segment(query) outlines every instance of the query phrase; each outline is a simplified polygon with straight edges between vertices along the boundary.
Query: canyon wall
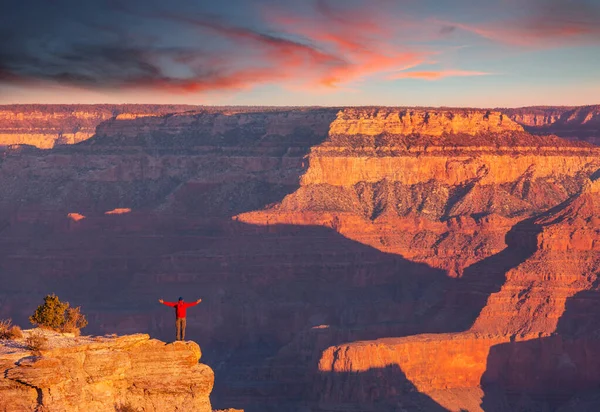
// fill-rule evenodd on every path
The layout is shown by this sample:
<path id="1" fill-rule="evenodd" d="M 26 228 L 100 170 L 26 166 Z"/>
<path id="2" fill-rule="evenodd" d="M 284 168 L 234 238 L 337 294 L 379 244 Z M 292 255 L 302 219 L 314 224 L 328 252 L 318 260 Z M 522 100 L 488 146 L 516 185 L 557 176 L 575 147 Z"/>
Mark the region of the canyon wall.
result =
<path id="1" fill-rule="evenodd" d="M 559 328 L 565 307 L 587 305 L 580 295 L 594 290 L 596 241 L 588 240 L 598 223 L 586 200 L 600 169 L 600 149 L 589 144 L 532 134 L 502 112 L 468 109 L 314 108 L 295 109 L 225 108 L 157 116 L 115 116 L 98 125 L 95 135 L 83 143 L 46 150 L 22 147 L 5 148 L 0 165 L 0 277 L 0 318 L 9 317 L 22 325 L 44 295 L 52 291 L 88 313 L 91 333 L 129 333 L 141 330 L 165 340 L 173 336 L 172 314 L 156 303 L 157 298 L 194 300 L 202 296 L 203 302 L 188 312 L 188 335 L 202 344 L 205 362 L 214 368 L 218 377 L 212 404 L 254 411 L 335 410 L 366 407 L 369 402 L 390 406 L 478 410 L 484 401 L 501 404 L 516 381 L 503 345 L 520 345 L 517 353 L 527 353 L 527 342 L 549 338 Z M 592 213 L 583 220 L 560 218 L 567 205 Z M 383 365 L 364 354 L 381 346 L 391 361 Z M 504 386 L 495 399 L 481 381 Z M 338 365 L 354 365 L 356 352 L 363 363 L 360 371 Z M 498 359 L 496 373 L 486 367 L 490 355 Z M 455 386 L 456 376 L 464 376 L 469 385 Z M 585 336 L 587 316 L 578 321 Z M 428 354 L 445 368 L 422 358 Z M 560 229 L 559 220 L 573 225 Z"/>
<path id="2" fill-rule="evenodd" d="M 498 111 L 491 111 L 460 109 L 422 109 L 366 108 L 355 109 L 349 108 L 340 111 L 336 119 L 331 125 L 329 135 L 334 136 L 338 135 L 347 136 L 374 136 L 384 134 L 391 134 L 405 136 L 416 134 L 439 137 L 446 134 L 467 134 L 472 135 L 513 131 L 523 131 L 523 128 Z"/>
<path id="3" fill-rule="evenodd" d="M 0 341 L 0 410 L 8 412 L 43 410 L 56 411 L 113 411 L 128 410 L 163 411 L 170 410 L 208 412 L 212 411 L 209 397 L 214 381 L 213 371 L 206 365 L 198 363 L 201 355 L 199 346 L 192 342 L 176 342 L 169 344 L 151 339 L 144 334 L 116 337 L 71 337 L 48 331 L 43 332 L 30 330 L 25 332 L 26 337 L 32 333 L 41 333 L 48 338 L 47 346 L 38 353 L 32 355 L 23 340 Z"/>
<path id="4" fill-rule="evenodd" d="M 191 110 L 194 106 L 176 105 L 0 105 L 0 146 L 17 145 L 29 145 L 44 149 L 48 149 L 58 145 L 74 144 L 86 140 L 95 134 L 96 127 L 101 123 L 116 116 L 129 117 L 164 114 Z"/>
<path id="5" fill-rule="evenodd" d="M 542 134 L 553 134 L 570 139 L 586 141 L 596 144 L 600 144 L 600 106 L 596 105 L 591 106 L 573 107 L 529 107 L 514 109 L 499 109 L 514 121 L 524 126 L 525 129 L 533 133 Z"/>
<path id="6" fill-rule="evenodd" d="M 439 136 L 443 134 L 473 135 L 473 129 L 493 133 L 509 130 L 525 130 L 537 135 L 556 135 L 570 139 L 586 141 L 596 144 L 600 143 L 600 106 L 584 106 L 579 107 L 529 107 L 514 109 L 479 110 L 475 109 L 455 109 L 451 110 L 414 108 L 393 109 L 371 108 L 347 109 L 343 111 L 342 118 L 331 126 L 331 134 L 373 136 L 391 132 L 397 134 Z M 126 104 L 122 105 L 0 105 L 0 146 L 17 145 L 29 145 L 48 150 L 56 145 L 74 144 L 87 140 L 95 134 L 97 126 L 110 119 L 133 120 L 138 117 L 157 117 L 152 126 L 154 131 L 162 130 L 169 134 L 173 134 L 173 129 L 167 125 L 159 126 L 167 114 L 200 111 L 208 113 L 280 112 L 281 108 L 221 107 L 178 105 L 144 105 Z M 130 123 L 134 127 L 139 127 L 140 123 Z"/>
<path id="7" fill-rule="evenodd" d="M 598 287 L 600 236 L 598 221 L 600 214 L 600 181 L 589 181 L 580 192 L 558 207 L 529 222 L 516 225 L 518 245 L 509 240 L 507 249 L 531 247 L 531 255 L 507 271 L 506 280 L 498 292 L 491 294 L 476 320 L 467 332 L 451 334 L 420 335 L 397 339 L 390 338 L 331 347 L 324 351 L 319 363 L 321 382 L 314 390 L 323 411 L 332 410 L 339 404 L 380 404 L 380 410 L 391 410 L 411 399 L 406 392 L 398 389 L 398 376 L 414 385 L 415 389 L 451 411 L 528 410 L 519 400 L 525 396 L 536 398 L 536 408 L 555 409 L 577 395 L 596 390 L 600 384 L 598 324 L 597 311 L 600 298 Z M 577 409 L 574 405 L 573 410 L 595 410 L 599 403 L 591 403 L 584 409 Z M 371 371 L 381 370 L 380 379 L 376 384 Z"/>

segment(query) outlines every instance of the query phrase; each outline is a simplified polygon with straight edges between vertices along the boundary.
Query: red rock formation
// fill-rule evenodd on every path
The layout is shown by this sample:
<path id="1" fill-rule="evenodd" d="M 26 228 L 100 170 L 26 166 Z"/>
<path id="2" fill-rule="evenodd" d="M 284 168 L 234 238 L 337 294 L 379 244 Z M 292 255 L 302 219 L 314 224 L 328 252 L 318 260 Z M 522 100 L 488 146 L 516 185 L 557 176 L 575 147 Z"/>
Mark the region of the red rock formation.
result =
<path id="1" fill-rule="evenodd" d="M 116 208 L 112 210 L 110 210 L 105 212 L 105 215 L 117 215 L 126 214 L 131 212 L 131 209 L 129 208 Z"/>
<path id="2" fill-rule="evenodd" d="M 497 109 L 492 111 L 427 109 L 409 108 L 399 109 L 362 109 L 356 113 L 346 109 L 344 116 L 347 121 L 334 124 L 332 129 L 335 133 L 344 135 L 360 133 L 372 136 L 391 132 L 405 135 L 422 134 L 440 137 L 443 133 L 473 135 L 475 130 L 496 133 L 509 130 L 518 131 L 523 129 L 517 125 L 523 125 L 528 131 L 538 134 L 555 134 L 564 137 L 597 143 L 600 135 L 598 124 L 600 118 L 598 106 L 577 107 L 529 107 L 517 109 Z M 282 110 L 271 108 L 218 108 L 178 105 L 0 105 L 0 146 L 24 144 L 46 149 L 58 144 L 72 144 L 87 140 L 94 135 L 96 126 L 115 116 L 117 120 L 135 120 L 136 118 L 200 110 L 204 112 L 233 114 L 247 112 L 264 112 Z"/>
<path id="3" fill-rule="evenodd" d="M 127 408 L 148 411 L 160 411 L 171 410 L 211 412 L 209 396 L 214 382 L 214 372 L 207 366 L 198 363 L 201 355 L 199 346 L 192 342 L 177 342 L 167 345 L 163 342 L 149 339 L 148 335 L 135 335 L 111 338 L 67 337 L 47 331 L 43 334 L 50 336 L 48 347 L 42 350 L 40 355 L 32 356 L 22 341 L 0 341 L 0 409 L 8 412 L 30 410 L 74 411 L 113 411 Z"/>
<path id="4" fill-rule="evenodd" d="M 48 149 L 58 145 L 74 144 L 88 139 L 94 135 L 96 127 L 101 123 L 115 116 L 122 118 L 132 118 L 140 116 L 155 115 L 191 110 L 193 106 L 159 105 L 0 105 L 0 146 L 19 145 L 29 145 L 44 149 Z"/>
<path id="5" fill-rule="evenodd" d="M 513 120 L 522 125 L 529 131 L 542 134 L 555 134 L 559 136 L 575 140 L 582 140 L 597 144 L 600 144 L 600 106 L 596 105 L 594 106 L 572 107 L 528 107 L 516 109 L 500 109 L 505 113 Z"/>
<path id="6" fill-rule="evenodd" d="M 534 336 L 541 334 L 548 335 L 555 331 L 559 320 L 563 314 L 566 301 L 580 291 L 591 288 L 598 274 L 598 251 L 600 247 L 600 230 L 596 223 L 600 215 L 600 197 L 598 188 L 600 183 L 587 181 L 580 193 L 563 204 L 558 208 L 537 219 L 533 223 L 540 227 L 535 246 L 536 252 L 526 261 L 506 273 L 506 282 L 497 294 L 493 294 L 472 329 L 502 335 Z"/>
<path id="7" fill-rule="evenodd" d="M 520 127 L 509 121 L 501 123 L 485 112 L 473 112 L 454 111 L 430 113 L 415 111 L 349 109 L 338 114 L 325 141 L 320 145 L 311 148 L 307 161 L 307 169 L 300 179 L 300 188 L 269 209 L 238 215 L 238 220 L 253 224 L 314 224 L 328 226 L 348 237 L 387 252 L 395 253 L 458 274 L 467 266 L 504 249 L 504 235 L 518 220 L 555 206 L 575 193 L 587 177 L 600 168 L 598 149 L 553 138 L 538 138 L 526 133 L 511 134 Z M 410 146 L 405 130 L 414 125 L 413 118 L 418 118 L 419 135 L 415 138 L 422 146 Z M 446 121 L 449 132 L 463 125 L 465 129 L 462 135 L 441 134 L 439 127 Z M 388 133 L 387 141 L 369 139 L 369 133 Z M 427 138 L 440 134 L 438 138 L 423 145 Z M 425 118 L 443 120 L 424 123 Z"/>
<path id="8" fill-rule="evenodd" d="M 319 407 L 323 410 L 333 410 L 340 405 L 349 404 L 358 407 L 374 404 L 380 405 L 378 410 L 387 411 L 404 405 L 405 401 L 410 400 L 411 389 L 430 396 L 434 400 L 447 390 L 465 390 L 479 387 L 480 381 L 487 368 L 487 361 L 491 347 L 505 342 L 508 338 L 480 336 L 468 333 L 457 334 L 423 335 L 405 338 L 389 338 L 366 342 L 359 342 L 327 348 L 319 361 L 319 369 L 322 375 L 320 385 L 315 390 L 319 395 Z M 465 406 L 462 396 L 458 405 L 441 405 L 452 410 L 460 410 L 455 406 Z M 408 389 L 401 384 L 404 379 L 411 385 Z M 371 374 L 375 374 L 379 379 L 374 380 Z"/>
<path id="9" fill-rule="evenodd" d="M 369 371 L 396 367 L 415 388 L 451 410 L 482 410 L 478 407 L 468 406 L 473 400 L 472 396 L 453 398 L 447 396 L 446 391 L 483 388 L 498 385 L 509 394 L 526 394 L 543 398 L 555 406 L 581 391 L 597 388 L 600 383 L 599 363 L 600 343 L 590 327 L 580 327 L 594 322 L 598 312 L 579 310 L 576 315 L 566 313 L 564 307 L 581 305 L 582 292 L 592 292 L 596 303 L 598 298 L 597 285 L 600 266 L 600 258 L 597 252 L 600 232 L 596 223 L 600 213 L 600 181 L 586 183 L 580 194 L 530 223 L 539 229 L 532 233 L 520 233 L 519 237 L 533 237 L 535 251 L 529 258 L 506 273 L 506 281 L 499 292 L 491 294 L 481 313 L 469 331 L 457 334 L 422 335 L 396 339 L 384 339 L 368 342 L 358 342 L 332 347 L 324 351 L 318 366 L 323 375 L 322 386 L 315 389 L 322 404 L 352 402 L 356 404 L 379 402 L 390 407 L 408 395 L 397 390 L 391 374 L 384 374 L 376 392 L 370 392 L 368 373 L 365 382 L 361 374 Z M 494 407 L 492 396 L 481 393 L 483 410 Z M 346 392 L 348 387 L 354 388 L 352 393 Z"/>
<path id="10" fill-rule="evenodd" d="M 198 338 L 223 382 L 215 391 L 215 404 L 263 411 L 292 409 L 314 396 L 315 376 L 332 389 L 322 390 L 321 406 L 335 408 L 338 401 L 350 405 L 376 398 L 390 407 L 388 395 L 410 410 L 421 402 L 433 407 L 445 405 L 479 406 L 485 394 L 478 384 L 486 371 L 480 360 L 492 354 L 492 344 L 548 335 L 556 326 L 562 309 L 594 283 L 580 278 L 594 273 L 595 242 L 586 241 L 598 221 L 593 216 L 562 230 L 548 219 L 560 219 L 560 211 L 547 212 L 580 192 L 600 167 L 597 147 L 531 134 L 499 113 L 471 110 L 382 109 L 247 109 L 200 110 L 171 116 L 121 116 L 99 125 L 97 136 L 78 145 L 43 152 L 23 148 L 5 150 L 0 168 L 0 271 L 2 278 L 0 315 L 24 323 L 40 297 L 51 291 L 77 305 L 83 305 L 93 332 L 132 332 L 140 329 L 164 338 L 172 336 L 172 318 L 155 303 L 158 297 L 203 298 L 203 303 L 188 318 L 188 333 Z M 359 388 L 356 399 L 347 390 L 355 385 L 315 370 L 322 352 L 331 346 L 392 336 L 405 338 L 389 343 L 407 356 L 389 356 L 397 363 L 360 373 L 372 386 Z M 451 361 L 459 351 L 458 340 L 474 350 L 477 360 L 467 374 L 469 386 L 452 387 L 452 374 L 461 372 Z M 439 361 L 452 372 L 432 379 L 424 372 L 436 366 L 409 354 L 414 350 L 422 356 L 427 347 L 439 347 Z M 402 388 L 372 388 L 380 373 L 401 379 Z M 104 212 L 126 207 L 132 212 L 115 216 Z M 87 217 L 76 222 L 67 214 L 76 212 Z M 428 378 L 439 383 L 426 390 Z M 423 380 L 410 383 L 422 370 Z M 433 334 L 426 338 L 410 338 L 423 333 Z M 348 380 L 362 386 L 357 375 Z M 473 327 L 469 335 L 455 334 Z"/>
<path id="11" fill-rule="evenodd" d="M 66 216 L 74 222 L 77 222 L 81 220 L 85 219 L 85 216 L 81 214 L 77 213 L 70 213 Z"/>
<path id="12" fill-rule="evenodd" d="M 375 136 L 386 134 L 409 136 L 418 134 L 439 137 L 449 134 L 461 134 L 476 135 L 484 133 L 497 133 L 509 131 L 523 131 L 523 128 L 506 117 L 500 112 L 460 109 L 393 109 L 376 108 L 370 109 L 360 108 L 342 110 L 330 127 L 330 135 L 337 136 Z"/>

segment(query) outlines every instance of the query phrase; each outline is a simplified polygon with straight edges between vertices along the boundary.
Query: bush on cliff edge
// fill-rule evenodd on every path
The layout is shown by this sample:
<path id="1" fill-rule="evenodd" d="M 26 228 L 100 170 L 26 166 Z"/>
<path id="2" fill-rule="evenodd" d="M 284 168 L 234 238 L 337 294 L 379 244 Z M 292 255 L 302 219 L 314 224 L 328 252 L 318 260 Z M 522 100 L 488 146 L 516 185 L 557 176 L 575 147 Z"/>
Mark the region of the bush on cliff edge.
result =
<path id="1" fill-rule="evenodd" d="M 42 350 L 47 350 L 49 342 L 48 338 L 38 331 L 34 331 L 28 335 L 25 339 L 25 343 L 27 348 L 32 351 L 35 356 L 40 356 Z"/>
<path id="2" fill-rule="evenodd" d="M 0 320 L 0 340 L 12 340 L 19 339 L 23 338 L 23 334 L 20 327 L 16 325 L 12 325 L 11 319 L 7 319 L 5 320 Z"/>
<path id="3" fill-rule="evenodd" d="M 80 311 L 80 307 L 72 308 L 68 302 L 63 302 L 54 294 L 44 297 L 44 303 L 37 308 L 32 316 L 28 320 L 34 325 L 45 327 L 61 332 L 70 332 L 78 335 L 80 330 L 85 327 L 88 323 L 85 317 Z"/>
<path id="4" fill-rule="evenodd" d="M 76 335 L 80 335 L 80 329 L 84 328 L 88 323 L 84 315 L 80 311 L 80 307 L 73 308 L 69 306 L 65 313 L 65 321 L 62 327 L 62 332 L 68 332 L 73 333 Z"/>

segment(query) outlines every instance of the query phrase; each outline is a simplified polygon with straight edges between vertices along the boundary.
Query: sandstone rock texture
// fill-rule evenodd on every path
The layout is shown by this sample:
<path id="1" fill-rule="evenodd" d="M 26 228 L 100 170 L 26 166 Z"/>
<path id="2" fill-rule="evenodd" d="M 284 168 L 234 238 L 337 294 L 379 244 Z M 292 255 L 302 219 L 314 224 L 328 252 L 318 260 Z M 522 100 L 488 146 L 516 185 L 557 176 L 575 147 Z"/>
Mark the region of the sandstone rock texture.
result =
<path id="1" fill-rule="evenodd" d="M 496 111 L 468 110 L 440 110 L 430 109 L 412 110 L 384 109 L 380 108 L 362 109 L 347 109 L 340 111 L 336 120 L 331 124 L 330 135 L 338 135 L 351 136 L 355 135 L 374 136 L 386 133 L 401 135 L 423 134 L 431 136 L 441 136 L 445 134 L 465 134 L 474 135 L 482 133 L 494 133 L 510 131 L 523 131 L 522 127 L 508 118 L 500 112 Z"/>
<path id="2" fill-rule="evenodd" d="M 456 334 L 420 335 L 396 339 L 382 339 L 331 347 L 324 351 L 319 363 L 319 369 L 324 372 L 322 386 L 316 388 L 323 410 L 329 410 L 327 405 L 348 402 L 346 388 L 353 387 L 350 403 L 356 404 L 382 403 L 382 410 L 390 410 L 406 401 L 404 392 L 397 390 L 398 373 L 419 391 L 449 410 L 487 411 L 505 407 L 499 410 L 530 410 L 531 406 L 524 405 L 514 399 L 526 395 L 538 398 L 536 408 L 553 410 L 562 405 L 567 409 L 570 400 L 580 393 L 597 390 L 600 383 L 599 365 L 600 339 L 597 334 L 598 321 L 595 310 L 600 302 L 598 291 L 600 226 L 596 223 L 600 212 L 600 181 L 588 181 L 581 192 L 559 206 L 528 222 L 526 226 L 517 226 L 520 248 L 531 248 L 531 255 L 506 272 L 506 280 L 499 291 L 491 294 L 476 320 L 468 331 Z M 590 402 L 581 410 L 592 411 L 600 406 L 597 402 Z M 373 370 L 382 370 L 376 383 L 369 372 Z M 457 390 L 463 393 L 458 398 L 447 395 Z M 508 249 L 518 245 L 509 243 Z M 481 393 L 472 391 L 481 387 Z"/>
<path id="3" fill-rule="evenodd" d="M 209 396 L 213 387 L 214 377 L 213 371 L 207 366 L 198 362 L 201 355 L 199 346 L 193 342 L 176 342 L 169 344 L 153 339 L 144 334 L 115 337 L 81 337 L 65 336 L 45 330 L 43 334 L 49 338 L 48 348 L 35 355 L 28 351 L 23 341 L 0 341 L 0 410 L 8 412 L 35 411 L 107 411 L 132 410 L 155 411 L 212 411 Z M 39 332 L 25 331 L 25 335 Z"/>
<path id="4" fill-rule="evenodd" d="M 94 135 L 96 127 L 102 122 L 114 117 L 121 118 L 131 118 L 191 110 L 194 106 L 158 105 L 0 105 L 0 146 L 19 145 L 29 145 L 44 149 L 49 149 L 57 145 L 75 144 L 88 139 Z"/>
<path id="5" fill-rule="evenodd" d="M 559 366 L 576 372 L 559 371 L 587 390 L 598 384 L 593 366 L 598 295 L 597 202 L 600 149 L 589 143 L 533 133 L 501 110 L 391 108 L 195 108 L 184 113 L 150 116 L 116 115 L 97 126 L 95 135 L 82 143 L 41 150 L 29 147 L 9 147 L 3 151 L 0 166 L 0 316 L 24 324 L 42 296 L 53 291 L 88 314 L 90 334 L 142 332 L 164 339 L 173 338 L 173 314 L 157 304 L 155 299 L 204 299 L 188 315 L 188 336 L 203 345 L 205 362 L 214 368 L 219 379 L 211 398 L 216 408 L 235 407 L 249 412 L 362 410 L 525 410 L 528 404 L 552 409 L 594 400 L 561 379 L 549 382 Z"/>
<path id="6" fill-rule="evenodd" d="M 600 106 L 596 105 L 591 106 L 575 107 L 530 107 L 515 109 L 500 109 L 512 120 L 524 126 L 525 129 L 533 133 L 546 134 L 553 134 L 574 140 L 581 140 L 590 142 L 596 144 L 600 144 Z"/>

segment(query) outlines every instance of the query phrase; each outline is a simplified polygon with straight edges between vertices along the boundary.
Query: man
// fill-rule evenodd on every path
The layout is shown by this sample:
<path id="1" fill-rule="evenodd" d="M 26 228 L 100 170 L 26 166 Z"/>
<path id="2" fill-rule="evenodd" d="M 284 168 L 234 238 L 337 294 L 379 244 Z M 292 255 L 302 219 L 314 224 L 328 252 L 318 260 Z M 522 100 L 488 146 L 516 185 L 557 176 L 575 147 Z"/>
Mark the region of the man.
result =
<path id="1" fill-rule="evenodd" d="M 197 302 L 189 303 L 184 302 L 182 297 L 179 297 L 178 302 L 166 302 L 162 299 L 158 299 L 160 303 L 170 307 L 174 307 L 176 315 L 176 341 L 182 341 L 185 339 L 186 319 L 186 310 L 188 307 L 195 306 L 203 300 L 198 298 Z"/>

